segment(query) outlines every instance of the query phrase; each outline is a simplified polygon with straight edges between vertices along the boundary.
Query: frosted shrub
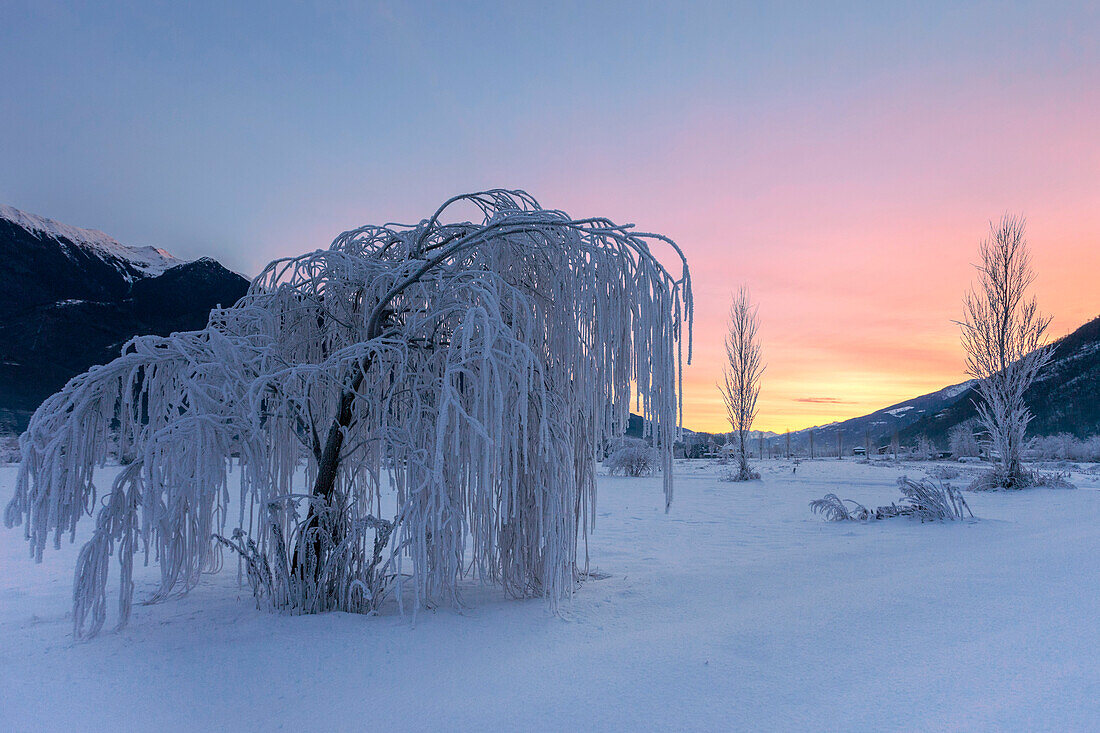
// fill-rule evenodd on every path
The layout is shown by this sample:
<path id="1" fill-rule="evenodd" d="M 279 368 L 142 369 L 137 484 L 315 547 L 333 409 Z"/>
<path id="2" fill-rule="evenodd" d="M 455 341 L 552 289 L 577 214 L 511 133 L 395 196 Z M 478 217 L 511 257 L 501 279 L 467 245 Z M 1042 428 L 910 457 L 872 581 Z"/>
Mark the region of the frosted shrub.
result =
<path id="1" fill-rule="evenodd" d="M 980 455 L 980 445 L 973 431 L 974 420 L 968 420 L 950 429 L 948 436 L 949 449 L 955 458 L 968 457 L 976 457 Z"/>
<path id="2" fill-rule="evenodd" d="M 931 469 L 928 472 L 929 477 L 940 480 L 949 480 L 957 478 L 960 476 L 960 471 L 956 468 L 949 466 L 936 466 Z"/>
<path id="3" fill-rule="evenodd" d="M 14 436 L 0 436 L 0 464 L 6 464 L 19 462 L 20 454 L 18 444 L 18 439 Z"/>
<path id="4" fill-rule="evenodd" d="M 1013 481 L 1009 481 L 1002 467 L 998 466 L 981 474 L 967 487 L 972 491 L 1020 490 L 1034 487 L 1057 488 L 1076 488 L 1073 484 L 1069 482 L 1069 473 L 1060 471 L 1047 472 L 1043 471 L 1022 469 L 1016 474 Z"/>
<path id="5" fill-rule="evenodd" d="M 232 541 L 216 534 L 215 539 L 238 554 L 245 563 L 247 580 L 258 602 L 266 597 L 274 608 L 310 613 L 338 610 L 363 613 L 376 610 L 392 588 L 395 578 L 389 561 L 384 562 L 383 554 L 394 528 L 394 523 L 369 515 L 353 521 L 341 515 L 348 511 L 315 501 L 315 523 L 296 523 L 294 536 L 285 540 L 279 528 L 279 501 L 269 504 L 273 522 L 273 549 L 267 553 L 261 552 L 255 542 L 241 529 L 234 530 Z M 330 559 L 322 565 L 295 561 L 301 557 Z M 293 498 L 286 501 L 295 504 L 300 500 Z"/>
<path id="6" fill-rule="evenodd" d="M 736 482 L 758 480 L 761 478 L 760 473 L 754 470 L 745 462 L 738 461 L 738 471 L 726 471 L 721 480 L 732 482 Z"/>
<path id="7" fill-rule="evenodd" d="M 871 514 L 865 506 L 851 499 L 842 499 L 833 493 L 828 493 L 823 498 L 810 501 L 811 512 L 822 515 L 828 521 L 864 521 L 870 518 Z"/>
<path id="8" fill-rule="evenodd" d="M 1049 472 L 1037 471 L 1033 473 L 1032 481 L 1032 485 L 1036 487 L 1046 488 L 1069 489 L 1074 489 L 1077 487 L 1069 481 L 1070 473 L 1067 471 L 1055 471 Z"/>
<path id="9" fill-rule="evenodd" d="M 686 260 L 674 242 L 599 218 L 574 220 L 519 191 L 496 190 L 455 197 L 417 225 L 366 226 L 341 234 L 329 248 L 269 263 L 234 307 L 213 311 L 205 330 L 131 339 L 118 359 L 76 377 L 37 410 L 20 442 L 21 465 L 4 523 L 22 525 L 32 553 L 40 561 L 47 541 L 57 547 L 97 505 L 96 529 L 80 554 L 73 593 L 76 637 L 94 635 L 104 624 L 108 560 L 115 556 L 120 566 L 119 623 L 127 621 L 133 594 L 132 569 L 136 552 L 160 565 L 160 584 L 151 601 L 193 589 L 202 571 L 217 567 L 216 542 L 230 547 L 243 558 L 253 591 L 268 604 L 295 612 L 372 610 L 386 593 L 402 604 L 457 603 L 459 581 L 466 576 L 500 585 L 509 596 L 543 596 L 553 606 L 575 590 L 578 543 L 596 515 L 596 446 L 626 430 L 632 401 L 639 403 L 663 476 L 666 510 L 672 498 L 672 447 L 679 431 L 682 337 L 690 360 L 691 290 Z M 107 459 L 114 427 L 119 455 L 132 459 L 105 494 L 93 483 L 93 470 Z M 395 494 L 395 515 L 381 519 L 381 488 L 387 479 Z M 481 215 L 480 223 L 444 223 L 456 205 Z M 670 273 L 658 255 L 677 266 Z"/>
<path id="10" fill-rule="evenodd" d="M 912 516 L 923 521 L 963 520 L 968 515 L 974 517 L 960 491 L 945 483 L 935 483 L 929 480 L 914 481 L 903 476 L 898 479 L 898 487 L 904 498 L 896 505 L 892 505 L 891 509 L 896 508 L 896 513 L 892 514 L 888 512 L 883 516 Z"/>
<path id="11" fill-rule="evenodd" d="M 934 443 L 926 436 L 919 436 L 913 453 L 910 459 L 917 460 L 931 460 L 935 458 L 938 452 Z"/>
<path id="12" fill-rule="evenodd" d="M 1010 484 L 1013 489 L 1023 489 L 1032 485 L 1033 473 L 1023 470 L 1019 470 L 1011 482 L 1002 467 L 998 466 L 978 474 L 967 487 L 969 491 L 995 491 L 1004 489 Z"/>
<path id="13" fill-rule="evenodd" d="M 655 469 L 656 461 L 655 451 L 646 441 L 633 438 L 622 438 L 603 463 L 610 475 L 620 475 L 634 477 L 640 477 L 652 475 Z"/>
<path id="14" fill-rule="evenodd" d="M 1083 441 L 1081 448 L 1081 458 L 1078 460 L 1093 462 L 1100 462 L 1100 435 L 1093 435 Z"/>
<path id="15" fill-rule="evenodd" d="M 962 520 L 973 515 L 960 491 L 944 483 L 934 483 L 929 480 L 913 481 L 903 476 L 898 479 L 898 487 L 903 496 L 899 502 L 877 508 L 873 511 L 853 500 L 845 500 L 832 493 L 810 502 L 811 511 L 830 521 L 862 521 L 887 519 L 897 517 L 912 517 L 923 522 L 932 521 Z"/>
<path id="16" fill-rule="evenodd" d="M 1081 462 L 1095 462 L 1100 461 L 1100 436 L 1091 436 L 1085 439 L 1081 439 L 1066 433 L 1056 435 L 1033 438 L 1028 445 L 1029 451 L 1037 458 L 1044 459 L 1069 460 Z"/>
<path id="17" fill-rule="evenodd" d="M 980 398 L 974 403 L 985 446 L 997 461 L 997 467 L 980 480 L 981 484 L 1009 489 L 1026 487 L 1030 479 L 1022 465 L 1022 450 L 1027 427 L 1032 418 L 1023 395 L 1052 357 L 1052 348 L 1044 345 L 1051 317 L 1040 314 L 1035 297 L 1027 298 L 1027 291 L 1034 277 L 1028 244 L 1024 238 L 1024 220 L 1006 215 L 998 226 L 991 225 L 990 237 L 982 242 L 980 249 L 979 281 L 965 297 L 962 330 L 962 343 L 967 355 L 967 371 L 976 381 L 975 387 Z"/>

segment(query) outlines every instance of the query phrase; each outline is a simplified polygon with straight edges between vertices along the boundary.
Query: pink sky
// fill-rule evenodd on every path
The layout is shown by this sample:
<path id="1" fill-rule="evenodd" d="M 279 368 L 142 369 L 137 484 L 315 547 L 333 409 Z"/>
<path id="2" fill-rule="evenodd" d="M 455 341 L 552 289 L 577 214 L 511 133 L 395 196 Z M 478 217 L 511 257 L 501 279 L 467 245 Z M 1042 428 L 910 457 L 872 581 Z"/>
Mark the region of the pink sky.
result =
<path id="1" fill-rule="evenodd" d="M 550 121 L 531 118 L 509 138 L 484 143 L 483 170 L 462 189 L 512 184 L 514 168 L 530 171 L 522 185 L 545 204 L 578 216 L 603 215 L 671 236 L 685 249 L 692 267 L 696 302 L 695 357 L 685 376 L 685 426 L 698 430 L 728 430 L 716 381 L 720 378 L 725 317 L 731 291 L 744 282 L 759 306 L 766 365 L 757 427 L 782 432 L 854 417 L 966 379 L 955 319 L 974 273 L 971 265 L 991 220 L 1007 212 L 1026 215 L 1037 277 L 1033 288 L 1043 310 L 1053 314 L 1052 335 L 1062 336 L 1100 313 L 1100 135 L 1100 88 L 1049 83 L 976 85 L 922 89 L 909 82 L 783 103 L 774 101 L 740 112 L 721 102 L 696 103 L 644 119 L 593 129 L 584 109 Z M 373 189 L 354 201 L 338 194 L 317 202 L 317 214 L 270 235 L 286 254 L 331 237 L 331 223 L 419 219 L 450 194 L 450 173 L 415 188 L 424 200 L 413 205 L 404 189 Z M 532 138 L 546 139 L 545 147 L 533 151 L 522 144 Z"/>
<path id="2" fill-rule="evenodd" d="M 697 429 L 725 429 L 719 391 L 724 320 L 731 291 L 744 283 L 758 302 L 767 363 L 758 427 L 780 431 L 852 417 L 965 379 L 955 325 L 987 222 L 1009 212 L 1027 216 L 1037 275 L 1034 290 L 1060 336 L 1100 312 L 1100 12 L 1095 3 L 700 3 L 492 4 L 310 4 L 274 2 L 260 15 L 226 3 L 72 7 L 20 2 L 0 11 L 0 65 L 9 70 L 0 138 L 12 141 L 0 167 L 0 201 L 72 224 L 99 228 L 128 243 L 161 245 L 181 257 L 214 256 L 240 272 L 255 273 L 270 259 L 326 246 L 338 232 L 368 223 L 420 221 L 453 194 L 499 187 L 527 189 L 542 203 L 579 217 L 604 216 L 673 237 L 689 256 L 696 284 L 696 355 L 686 375 L 686 426 Z"/>
<path id="3" fill-rule="evenodd" d="M 761 335 L 768 367 L 760 400 L 759 427 L 770 430 L 797 429 L 863 414 L 966 379 L 955 319 L 961 315 L 960 301 L 974 274 L 971 265 L 991 220 L 1008 211 L 1026 215 L 1037 276 L 1034 287 L 1042 309 L 1053 314 L 1052 335 L 1061 336 L 1100 313 L 1100 154 L 1097 94 L 1068 98 L 1050 88 L 1026 99 L 970 91 L 876 95 L 874 101 L 846 100 L 844 112 L 827 106 L 800 116 L 782 108 L 760 117 L 731 117 L 709 106 L 691 110 L 659 149 L 626 164 L 621 184 L 597 173 L 570 192 L 562 206 L 578 214 L 591 213 L 585 201 L 605 200 L 612 216 L 669 234 L 683 246 L 692 264 L 697 306 L 694 362 L 685 375 L 685 423 L 689 428 L 728 430 L 716 382 L 720 375 L 725 312 L 732 289 L 745 282 L 760 307 Z"/>

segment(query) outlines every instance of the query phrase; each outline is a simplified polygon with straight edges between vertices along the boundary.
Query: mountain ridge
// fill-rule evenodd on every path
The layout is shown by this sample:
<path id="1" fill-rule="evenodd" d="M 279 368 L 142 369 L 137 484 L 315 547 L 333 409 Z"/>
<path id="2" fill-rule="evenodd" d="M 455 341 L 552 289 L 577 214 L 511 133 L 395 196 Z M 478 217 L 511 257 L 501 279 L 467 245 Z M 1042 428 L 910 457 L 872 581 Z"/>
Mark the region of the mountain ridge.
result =
<path id="1" fill-rule="evenodd" d="M 1034 417 L 1028 426 L 1028 437 L 1067 433 L 1079 438 L 1100 434 L 1100 315 L 1052 343 L 1052 359 L 1024 394 L 1025 403 Z M 971 388 L 939 413 L 927 416 L 907 427 L 900 437 L 911 442 L 924 436 L 941 447 L 946 446 L 948 432 L 955 426 L 976 418 L 975 402 L 980 398 L 975 388 Z"/>
<path id="2" fill-rule="evenodd" d="M 967 380 L 854 418 L 792 431 L 790 435 L 792 449 L 806 452 L 812 432 L 815 449 L 820 455 L 836 455 L 838 431 L 843 452 L 848 452 L 870 440 L 874 449 L 888 444 L 896 433 L 902 445 L 912 445 L 920 438 L 927 438 L 942 450 L 947 448 L 947 434 L 954 427 L 977 417 L 973 402 L 978 399 L 974 380 Z M 1100 315 L 1053 342 L 1053 359 L 1026 392 L 1025 400 L 1034 417 L 1028 429 L 1028 437 L 1066 433 L 1082 438 L 1100 433 Z M 786 434 L 764 437 L 768 445 L 785 447 Z M 710 435 L 692 430 L 697 435 Z"/>
<path id="3" fill-rule="evenodd" d="M 0 360 L 0 432 L 21 432 L 37 406 L 74 376 L 117 356 L 123 344 L 135 335 L 159 335 L 205 327 L 211 307 L 232 305 L 245 293 L 249 281 L 209 257 L 187 262 L 159 248 L 128 246 L 97 230 L 74 227 L 0 204 Z"/>

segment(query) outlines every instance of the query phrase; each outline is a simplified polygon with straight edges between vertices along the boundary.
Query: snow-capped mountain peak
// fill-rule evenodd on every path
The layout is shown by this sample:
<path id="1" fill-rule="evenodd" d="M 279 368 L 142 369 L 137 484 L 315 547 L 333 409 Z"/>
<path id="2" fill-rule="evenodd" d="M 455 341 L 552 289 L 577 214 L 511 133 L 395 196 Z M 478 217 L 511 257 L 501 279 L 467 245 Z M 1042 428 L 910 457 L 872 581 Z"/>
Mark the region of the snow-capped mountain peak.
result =
<path id="1" fill-rule="evenodd" d="M 42 237 L 48 237 L 67 247 L 76 246 L 112 265 L 129 281 L 143 277 L 154 277 L 173 267 L 185 262 L 162 249 L 150 246 L 136 247 L 122 244 L 108 235 L 98 230 L 75 227 L 17 209 L 0 203 L 0 219 L 6 220 L 27 231 Z"/>
<path id="2" fill-rule="evenodd" d="M 217 305 L 231 306 L 247 291 L 248 281 L 206 257 L 188 263 L 158 248 L 125 246 L 103 232 L 71 226 L 0 204 L 0 434 L 22 432 L 37 405 L 77 374 L 119 356 L 121 345 L 137 334 L 167 335 L 172 332 L 201 329 L 207 324 L 210 310 Z"/>

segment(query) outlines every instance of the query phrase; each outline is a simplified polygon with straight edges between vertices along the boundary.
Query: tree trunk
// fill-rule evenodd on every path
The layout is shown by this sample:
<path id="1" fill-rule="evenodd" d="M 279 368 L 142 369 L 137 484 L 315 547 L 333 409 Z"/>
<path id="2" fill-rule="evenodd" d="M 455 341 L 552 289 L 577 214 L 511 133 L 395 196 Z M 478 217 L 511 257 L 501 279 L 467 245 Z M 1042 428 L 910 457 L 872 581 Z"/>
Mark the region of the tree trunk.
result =
<path id="1" fill-rule="evenodd" d="M 327 510 L 338 504 L 340 497 L 336 497 L 336 483 L 340 462 L 340 455 L 344 442 L 346 429 L 350 426 L 353 416 L 352 407 L 357 393 L 362 384 L 364 374 L 370 363 L 363 363 L 350 384 L 342 394 L 336 415 L 328 433 L 318 461 L 318 471 L 312 491 L 309 509 L 303 529 L 307 530 L 317 524 L 321 505 Z M 321 534 L 316 533 L 309 545 L 315 564 L 315 572 L 320 572 L 323 564 L 323 546 Z M 344 531 L 339 521 L 333 521 L 331 528 L 331 542 L 333 547 L 337 546 L 344 540 Z M 299 552 L 300 542 L 294 548 L 291 565 L 294 571 L 298 571 L 303 560 Z"/>

